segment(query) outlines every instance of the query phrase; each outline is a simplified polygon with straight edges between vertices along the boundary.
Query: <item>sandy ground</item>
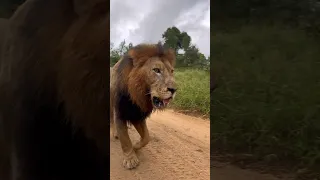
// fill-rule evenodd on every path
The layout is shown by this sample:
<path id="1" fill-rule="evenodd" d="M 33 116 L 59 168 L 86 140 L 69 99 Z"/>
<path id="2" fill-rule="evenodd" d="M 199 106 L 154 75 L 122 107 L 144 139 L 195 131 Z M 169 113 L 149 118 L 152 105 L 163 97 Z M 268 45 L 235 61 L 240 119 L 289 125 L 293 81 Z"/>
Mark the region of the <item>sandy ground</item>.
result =
<path id="1" fill-rule="evenodd" d="M 175 112 L 171 110 L 161 112 L 156 112 L 148 119 L 147 123 L 151 138 L 150 144 L 138 151 L 138 156 L 140 160 L 140 164 L 135 170 L 127 170 L 123 168 L 121 164 L 122 160 L 122 155 L 119 140 L 110 139 L 111 167 L 110 172 L 110 179 L 113 180 L 170 180 L 210 180 L 210 125 L 209 121 L 189 116 Z M 229 165 L 222 165 L 218 163 L 213 163 L 212 170 L 211 179 L 218 180 L 278 180 L 270 175 L 263 175 L 253 171 L 245 170 Z M 138 141 L 139 136 L 133 127 L 129 131 L 132 142 Z"/>

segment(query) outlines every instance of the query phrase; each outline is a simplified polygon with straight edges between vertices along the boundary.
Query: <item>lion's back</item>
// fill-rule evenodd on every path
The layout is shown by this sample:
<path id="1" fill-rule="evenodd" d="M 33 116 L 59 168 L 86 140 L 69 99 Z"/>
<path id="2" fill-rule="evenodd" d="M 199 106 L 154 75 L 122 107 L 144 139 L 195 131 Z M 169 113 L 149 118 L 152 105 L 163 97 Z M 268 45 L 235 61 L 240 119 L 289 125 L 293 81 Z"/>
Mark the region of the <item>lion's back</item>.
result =
<path id="1" fill-rule="evenodd" d="M 2 50 L 5 39 L 6 32 L 9 25 L 9 21 L 8 19 L 0 18 L 0 58 L 2 58 Z"/>
<path id="2" fill-rule="evenodd" d="M 117 75 L 117 73 L 116 72 L 119 67 L 119 65 L 122 60 L 121 58 L 114 66 L 110 67 L 110 89 L 112 90 L 116 90 L 113 88 L 117 87 L 115 85 L 118 80 Z"/>
<path id="3" fill-rule="evenodd" d="M 0 45 L 1 47 L 3 40 L 4 42 L 5 34 L 9 25 L 9 21 L 8 19 L 0 18 Z"/>

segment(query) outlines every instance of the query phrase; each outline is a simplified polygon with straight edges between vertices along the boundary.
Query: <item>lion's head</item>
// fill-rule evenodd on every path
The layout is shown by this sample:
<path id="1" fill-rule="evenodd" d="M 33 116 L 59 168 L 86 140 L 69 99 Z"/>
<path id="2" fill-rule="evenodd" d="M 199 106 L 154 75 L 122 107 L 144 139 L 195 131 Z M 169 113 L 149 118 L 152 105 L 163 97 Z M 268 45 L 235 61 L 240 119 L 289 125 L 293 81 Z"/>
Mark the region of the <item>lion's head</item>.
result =
<path id="1" fill-rule="evenodd" d="M 176 93 L 176 85 L 174 76 L 175 54 L 173 50 L 164 48 L 161 43 L 155 45 L 143 44 L 131 48 L 118 64 L 118 69 L 122 69 L 122 80 L 127 86 L 127 90 L 129 94 L 132 101 L 138 105 L 141 109 L 145 111 L 149 111 L 153 109 L 164 109 L 174 97 Z"/>

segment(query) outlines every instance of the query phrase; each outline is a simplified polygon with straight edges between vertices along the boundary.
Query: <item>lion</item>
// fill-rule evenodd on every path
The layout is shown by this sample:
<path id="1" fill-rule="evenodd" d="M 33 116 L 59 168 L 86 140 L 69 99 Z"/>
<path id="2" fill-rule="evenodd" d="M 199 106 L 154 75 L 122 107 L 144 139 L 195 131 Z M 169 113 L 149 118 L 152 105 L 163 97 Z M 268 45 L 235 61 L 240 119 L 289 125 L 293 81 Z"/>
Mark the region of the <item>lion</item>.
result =
<path id="1" fill-rule="evenodd" d="M 26 0 L 15 12 L 9 20 L 10 21 L 1 58 L 1 63 L 6 65 L 6 71 L 0 74 L 0 118 L 4 133 L 4 138 L 0 138 L 0 148 L 7 153 L 0 157 L 0 161 L 6 163 L 0 171 L 6 174 L 0 174 L 0 180 L 17 179 L 25 180 L 30 179 L 92 179 L 103 180 L 109 178 L 110 148 L 108 141 L 110 124 L 109 119 L 109 65 L 110 55 L 108 51 L 109 47 L 109 0 Z"/>
<path id="2" fill-rule="evenodd" d="M 217 78 L 215 73 L 211 71 L 210 76 L 210 93 L 211 93 L 216 89 L 218 88 L 218 85 L 216 81 L 217 81 Z"/>
<path id="3" fill-rule="evenodd" d="M 1 110 L 0 113 L 0 179 L 4 179 L 5 180 L 10 178 L 7 174 L 7 172 L 11 169 L 8 165 L 10 159 L 8 156 L 9 150 L 8 148 L 9 144 L 7 144 L 4 131 L 5 132 L 6 131 L 5 124 L 3 120 L 3 116 Z M 7 30 L 9 26 L 9 19 L 0 18 L 0 79 L 4 82 L 1 84 L 5 84 L 3 83 L 8 80 L 8 77 L 5 77 L 6 69 L 6 65 L 2 60 L 2 56 L 3 48 L 5 44 L 5 42 Z M 6 101 L 5 96 L 6 98 L 5 94 L 1 93 L 3 89 L 3 88 L 0 87 L 0 94 L 1 94 L 5 95 L 0 97 L 1 99 L 0 103 Z"/>
<path id="4" fill-rule="evenodd" d="M 114 65 L 111 71 L 110 82 L 110 121 L 111 133 L 114 138 L 119 138 L 124 156 L 123 165 L 125 169 L 133 169 L 139 165 L 139 160 L 135 152 L 137 150 L 147 145 L 150 139 L 146 121 L 146 120 L 154 110 L 164 110 L 170 102 L 175 96 L 177 90 L 174 76 L 175 54 L 172 49 L 167 49 L 160 43 L 156 44 L 141 44 L 129 49 L 127 53 Z M 133 125 L 141 137 L 140 141 L 133 145 L 128 134 L 128 129 L 127 124 Z"/>
<path id="5" fill-rule="evenodd" d="M 9 22 L 9 20 L 8 19 L 0 18 L 0 56 L 1 58 L 1 53 L 2 47 L 4 43 L 4 40 L 6 33 Z"/>
<path id="6" fill-rule="evenodd" d="M 9 19 L 1 18 L 0 19 L 0 76 L 1 74 L 1 69 L 2 71 L 1 67 L 2 61 L 1 62 L 2 52 L 4 50 L 2 50 L 5 43 L 5 39 L 7 32 L 7 31 L 9 24 Z"/>

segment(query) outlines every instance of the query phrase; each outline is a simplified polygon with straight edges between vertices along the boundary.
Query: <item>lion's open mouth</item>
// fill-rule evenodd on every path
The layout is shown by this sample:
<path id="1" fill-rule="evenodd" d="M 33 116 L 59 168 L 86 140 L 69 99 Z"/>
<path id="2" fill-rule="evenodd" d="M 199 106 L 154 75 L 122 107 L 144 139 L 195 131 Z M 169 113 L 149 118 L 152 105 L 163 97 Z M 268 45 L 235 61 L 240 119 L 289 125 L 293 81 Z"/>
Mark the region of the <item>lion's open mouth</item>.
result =
<path id="1" fill-rule="evenodd" d="M 172 98 L 172 97 L 165 99 L 163 99 L 163 100 L 157 97 L 153 97 L 152 100 L 152 102 L 155 107 L 156 108 L 160 108 L 158 109 L 164 108 L 168 105 Z"/>

